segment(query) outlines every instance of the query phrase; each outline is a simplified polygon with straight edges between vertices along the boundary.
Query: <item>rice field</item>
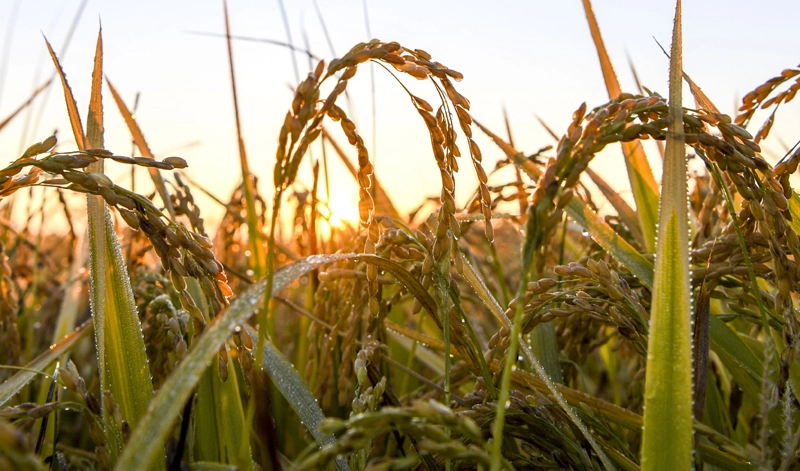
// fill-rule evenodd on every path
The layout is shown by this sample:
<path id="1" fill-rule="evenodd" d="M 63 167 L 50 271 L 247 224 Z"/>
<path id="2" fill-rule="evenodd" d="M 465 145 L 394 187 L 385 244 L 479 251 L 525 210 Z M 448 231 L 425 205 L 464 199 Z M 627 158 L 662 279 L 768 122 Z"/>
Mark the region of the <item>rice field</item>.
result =
<path id="1" fill-rule="evenodd" d="M 610 99 L 578 105 L 563 130 L 543 123 L 553 139 L 532 152 L 515 148 L 509 119 L 504 130 L 488 127 L 460 89 L 465 75 L 425 50 L 377 39 L 357 44 L 341 56 L 316 60 L 287 103 L 266 182 L 246 150 L 228 9 L 224 18 L 239 153 L 229 158 L 242 174 L 237 188 L 225 197 L 182 172 L 193 164 L 190 158 L 154 156 L 132 105 L 104 72 L 103 32 L 98 33 L 91 77 L 66 76 L 62 57 L 46 43 L 55 76 L 51 91 L 62 96 L 76 148 L 63 146 L 54 134 L 32 144 L 0 173 L 0 469 L 338 470 L 455 469 L 788 470 L 798 468 L 800 323 L 797 310 L 800 275 L 800 198 L 792 187 L 800 160 L 798 143 L 776 158 L 761 149 L 800 89 L 800 66 L 766 71 L 731 116 L 722 112 L 683 69 L 682 7 L 677 1 L 671 43 L 664 46 L 670 65 L 668 94 L 621 88 L 589 1 L 582 2 Z M 436 165 L 437 194 L 408 215 L 382 184 L 393 177 L 376 170 L 372 146 L 346 103 L 351 82 L 371 65 L 397 79 L 397 91 L 424 126 L 425 160 Z M 346 166 L 358 190 L 358 220 L 340 220 L 331 209 L 329 162 Z M 629 199 L 591 167 L 598 153 L 622 151 Z M 105 149 L 105 120 L 122 116 L 136 150 Z M 147 172 L 145 191 L 113 176 L 106 164 Z M 504 156 L 496 163 L 484 158 L 483 138 Z M 472 175 L 467 203 L 456 202 L 465 174 Z M 76 100 L 76 89 L 91 89 L 88 104 Z M 209 225 L 205 213 L 222 208 L 222 218 Z M 64 230 L 49 230 L 53 217 L 65 220 Z M 435 101 L 418 96 L 417 84 L 428 88 Z M 0 130 L 19 116 L 16 112 L 0 123 Z"/>

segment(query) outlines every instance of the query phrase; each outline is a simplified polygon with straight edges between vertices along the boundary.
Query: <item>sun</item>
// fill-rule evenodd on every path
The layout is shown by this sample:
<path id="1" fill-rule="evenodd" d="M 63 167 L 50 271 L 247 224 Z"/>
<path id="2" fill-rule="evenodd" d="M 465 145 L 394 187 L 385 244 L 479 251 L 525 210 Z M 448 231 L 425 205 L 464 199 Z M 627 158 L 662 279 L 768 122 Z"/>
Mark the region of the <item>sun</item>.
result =
<path id="1" fill-rule="evenodd" d="M 341 229 L 348 225 L 353 226 L 357 225 L 358 221 L 358 203 L 357 198 L 351 198 L 350 196 L 339 193 L 333 193 L 327 207 L 330 212 L 328 220 L 332 228 Z"/>
<path id="2" fill-rule="evenodd" d="M 340 229 L 342 228 L 346 225 L 346 221 L 337 216 L 335 213 L 332 213 L 328 220 L 331 226 Z"/>

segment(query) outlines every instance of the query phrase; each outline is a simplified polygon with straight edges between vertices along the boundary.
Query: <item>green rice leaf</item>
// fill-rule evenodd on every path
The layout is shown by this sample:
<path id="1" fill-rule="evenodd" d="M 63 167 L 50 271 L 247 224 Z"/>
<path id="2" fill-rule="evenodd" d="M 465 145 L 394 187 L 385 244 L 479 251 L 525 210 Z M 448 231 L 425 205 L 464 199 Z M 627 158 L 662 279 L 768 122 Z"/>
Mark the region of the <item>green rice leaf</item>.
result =
<path id="1" fill-rule="evenodd" d="M 88 226 L 90 253 L 90 296 L 102 391 L 110 391 L 120 408 L 121 414 L 131 427 L 135 427 L 153 395 L 153 389 L 139 320 L 127 270 L 107 207 L 99 196 L 88 195 L 87 200 Z M 104 135 L 102 97 L 102 31 L 98 36 L 92 79 L 92 86 L 86 132 L 85 136 L 75 100 L 62 68 L 48 42 L 47 46 L 63 85 L 68 113 L 75 138 L 79 148 L 103 148 Z M 120 434 L 110 416 L 105 419 L 105 430 L 110 458 L 114 462 L 121 449 Z M 89 172 L 103 172 L 103 160 L 90 164 Z"/>
<path id="2" fill-rule="evenodd" d="M 714 351 L 739 385 L 745 392 L 749 396 L 756 399 L 760 397 L 762 391 L 763 363 L 731 328 L 713 314 L 710 318 L 710 335 L 711 345 Z"/>
<path id="3" fill-rule="evenodd" d="M 587 231 L 597 243 L 603 247 L 607 252 L 624 266 L 646 286 L 653 286 L 653 264 L 624 239 L 618 235 L 604 219 L 595 212 L 586 204 L 578 198 L 572 198 L 565 208 L 567 213 L 573 220 Z"/>
<path id="4" fill-rule="evenodd" d="M 221 379 L 219 370 L 216 366 L 221 359 L 218 355 L 216 361 L 212 359 L 212 367 L 206 370 L 199 384 L 194 412 L 194 459 L 200 461 L 210 461 L 237 465 L 243 470 L 253 470 L 253 461 L 249 438 L 249 428 L 246 424 L 237 374 L 233 374 L 233 366 L 229 359 L 228 366 L 229 373 L 225 382 Z M 199 283 L 193 278 L 187 278 L 187 289 L 204 315 L 209 318 L 209 308 Z"/>
<path id="5" fill-rule="evenodd" d="M 164 383 L 150 403 L 144 416 L 133 432 L 115 468 L 121 470 L 134 469 L 147 469 L 154 464 L 163 462 L 162 444 L 169 434 L 176 419 L 213 358 L 236 326 L 242 324 L 263 305 L 267 281 L 263 279 L 232 300 L 231 305 L 208 325 L 176 369 Z M 298 278 L 325 264 L 338 261 L 358 258 L 360 254 L 337 254 L 324 256 L 310 256 L 275 271 L 272 292 L 276 294 Z"/>
<path id="6" fill-rule="evenodd" d="M 245 454 L 250 455 L 249 438 L 247 431 L 237 376 L 232 370 L 233 366 L 229 360 L 230 373 L 224 383 L 221 379 L 217 368 L 213 367 L 216 363 L 212 359 L 212 367 L 205 370 L 200 384 L 194 417 L 196 422 L 195 433 L 195 460 L 212 461 L 236 465 L 241 445 L 248 443 Z M 239 470 L 253 470 L 252 456 L 245 456 Z"/>
<path id="7" fill-rule="evenodd" d="M 704 444 L 699 444 L 698 449 L 699 453 L 702 457 L 704 462 L 717 468 L 732 471 L 753 471 L 757 469 L 757 466 L 743 459 L 731 455 L 711 446 Z"/>
<path id="8" fill-rule="evenodd" d="M 71 350 L 79 340 L 83 339 L 92 329 L 92 322 L 86 321 L 79 327 L 52 346 L 37 357 L 0 385 L 0 405 L 4 404 L 8 401 L 41 372 L 58 359 L 58 357 Z"/>
<path id="9" fill-rule="evenodd" d="M 681 91 L 682 79 L 681 1 L 677 0 L 670 65 L 670 123 L 667 137 L 662 186 L 656 266 L 646 368 L 644 429 L 641 456 L 642 470 L 689 470 L 692 466 L 692 385 L 690 281 L 690 252 L 687 198 L 688 192 Z"/>
<path id="10" fill-rule="evenodd" d="M 141 326 L 126 266 L 109 211 L 101 197 L 88 194 L 87 199 L 88 226 L 90 250 L 90 296 L 100 368 L 101 391 L 110 391 L 120 408 L 121 415 L 131 428 L 135 428 L 154 394 Z M 104 148 L 104 134 L 102 96 L 102 33 L 99 33 L 92 77 L 92 86 L 89 110 L 87 117 L 87 145 L 91 148 Z M 113 439 L 120 434 L 110 429 L 116 428 L 115 422 L 104 406 L 104 418 L 112 464 L 121 451 L 122 443 Z M 101 159 L 89 166 L 91 172 L 103 173 L 103 160 Z M 164 468 L 162 463 L 154 468 Z"/>
<path id="11" fill-rule="evenodd" d="M 290 404 L 313 437 L 321 446 L 332 445 L 335 441 L 334 436 L 320 431 L 319 426 L 325 417 L 314 396 L 308 388 L 305 382 L 293 366 L 274 345 L 270 340 L 265 339 L 262 362 L 262 368 L 267 372 L 277 388 Z M 350 469 L 344 459 L 340 458 L 336 460 L 337 469 L 341 471 Z M 254 342 L 258 341 L 258 334 L 250 325 L 244 326 Z"/>

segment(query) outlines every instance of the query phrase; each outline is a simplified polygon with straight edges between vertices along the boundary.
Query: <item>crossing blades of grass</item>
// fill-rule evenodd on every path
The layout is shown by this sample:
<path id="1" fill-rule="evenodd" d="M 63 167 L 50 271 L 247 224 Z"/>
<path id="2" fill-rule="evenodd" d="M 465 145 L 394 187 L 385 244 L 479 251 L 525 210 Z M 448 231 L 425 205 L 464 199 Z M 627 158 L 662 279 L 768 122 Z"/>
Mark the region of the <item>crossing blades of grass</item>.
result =
<path id="1" fill-rule="evenodd" d="M 126 267 L 108 209 L 100 196 L 88 195 L 87 200 L 88 226 L 90 250 L 90 296 L 102 391 L 111 391 L 123 418 L 134 429 L 153 395 L 153 390 L 139 318 Z M 103 148 L 104 135 L 102 97 L 102 34 L 99 34 L 92 77 L 92 89 L 85 137 L 75 100 L 56 56 L 48 44 L 52 58 L 61 79 L 74 136 L 81 149 L 92 148 Z M 113 463 L 121 451 L 119 426 L 104 407 L 105 432 L 109 447 L 110 458 Z M 88 167 L 90 172 L 103 173 L 102 159 Z M 163 452 L 163 441 L 156 444 Z M 156 468 L 163 468 L 163 462 L 156 464 Z"/>
<path id="2" fill-rule="evenodd" d="M 162 461 L 163 454 L 158 453 L 161 445 L 172 429 L 172 425 L 215 355 L 237 325 L 241 325 L 257 310 L 263 305 L 267 282 L 263 279 L 235 298 L 227 309 L 210 323 L 169 378 L 164 383 L 150 404 L 138 427 L 134 429 L 129 441 L 122 454 L 117 465 L 119 469 L 146 469 Z M 338 261 L 357 258 L 358 254 L 337 254 L 326 256 L 312 256 L 281 268 L 275 272 L 272 293 L 278 293 L 293 281 L 322 265 Z"/>
<path id="3" fill-rule="evenodd" d="M 270 375 L 278 389 L 291 405 L 315 440 L 322 446 L 334 443 L 334 436 L 319 431 L 319 426 L 325 417 L 318 405 L 315 398 L 293 366 L 271 342 L 267 341 L 264 345 L 264 351 L 262 361 L 262 367 Z M 339 471 L 349 470 L 349 466 L 343 458 L 338 458 L 335 465 Z M 258 333 L 249 326 L 245 325 L 247 332 L 255 343 L 258 339 Z"/>
<path id="4" fill-rule="evenodd" d="M 252 452 L 249 441 L 249 429 L 246 425 L 239 380 L 233 369 L 233 363 L 228 359 L 228 365 L 223 369 L 231 371 L 223 381 L 220 375 L 220 368 L 216 368 L 217 362 L 224 361 L 221 354 L 204 373 L 199 383 L 194 414 L 195 428 L 194 437 L 194 460 L 238 465 L 238 469 L 249 471 L 253 469 Z M 187 278 L 187 288 L 205 317 L 209 319 L 209 309 L 199 283 L 194 278 Z"/>

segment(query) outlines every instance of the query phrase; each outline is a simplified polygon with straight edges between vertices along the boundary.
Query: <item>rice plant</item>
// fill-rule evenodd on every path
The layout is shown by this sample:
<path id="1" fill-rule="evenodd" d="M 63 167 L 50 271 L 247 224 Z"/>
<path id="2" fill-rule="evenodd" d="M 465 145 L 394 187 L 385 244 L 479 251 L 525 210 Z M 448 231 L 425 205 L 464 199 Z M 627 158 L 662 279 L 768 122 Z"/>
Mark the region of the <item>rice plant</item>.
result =
<path id="1" fill-rule="evenodd" d="M 6 220 L 17 192 L 39 192 L 59 202 L 70 228 L 66 237 L 48 233 L 46 210 L 33 208 L 21 226 L 2 223 L 0 235 L 0 469 L 355 469 L 624 469 L 797 469 L 800 434 L 797 395 L 800 324 L 795 307 L 800 278 L 800 200 L 790 181 L 800 162 L 797 144 L 774 163 L 761 150 L 781 107 L 790 106 L 800 87 L 800 68 L 785 69 L 744 96 L 738 116 L 723 115 L 682 67 L 681 1 L 675 7 L 668 96 L 621 91 L 588 0 L 583 2 L 609 94 L 606 103 L 578 104 L 569 125 L 531 154 L 482 124 L 456 86 L 465 77 L 425 50 L 379 39 L 357 44 L 341 57 L 318 61 L 286 105 L 267 192 L 257 182 L 265 156 L 248 155 L 237 116 L 241 185 L 225 200 L 216 198 L 226 212 L 217 227 L 208 228 L 194 194 L 212 192 L 180 172 L 192 163 L 177 156 L 155 158 L 129 106 L 104 72 L 102 34 L 98 35 L 93 72 L 87 81 L 65 75 L 65 66 L 47 42 L 78 148 L 63 150 L 54 135 L 34 144 L 0 171 L 0 211 Z M 369 62 L 396 79 L 397 89 L 426 126 L 423 135 L 442 182 L 433 212 L 402 215 L 380 183 L 366 141 L 342 101 L 352 80 Z M 321 183 L 329 179 L 320 155 L 342 159 L 359 187 L 359 221 L 335 225 Z M 622 148 L 634 204 L 627 201 L 590 168 L 602 154 Z M 108 161 L 147 168 L 155 192 L 143 195 L 114 182 L 103 166 Z M 129 156 L 104 148 L 104 118 L 119 111 L 141 155 Z M 478 178 L 470 200 L 460 206 L 454 197 L 460 168 L 466 163 Z M 657 183 L 641 142 L 664 142 L 662 180 Z M 504 156 L 491 169 L 473 135 L 486 134 Z M 71 87 L 91 88 L 88 112 L 83 120 Z M 235 105 L 239 99 L 226 11 L 229 68 Z M 406 85 L 421 80 L 438 99 L 429 103 Z M 310 189 L 296 181 L 311 159 Z M 692 94 L 693 106 L 680 93 L 685 82 Z M 690 161 L 702 163 L 702 170 L 688 173 Z M 104 85 L 115 106 L 102 103 Z"/>

